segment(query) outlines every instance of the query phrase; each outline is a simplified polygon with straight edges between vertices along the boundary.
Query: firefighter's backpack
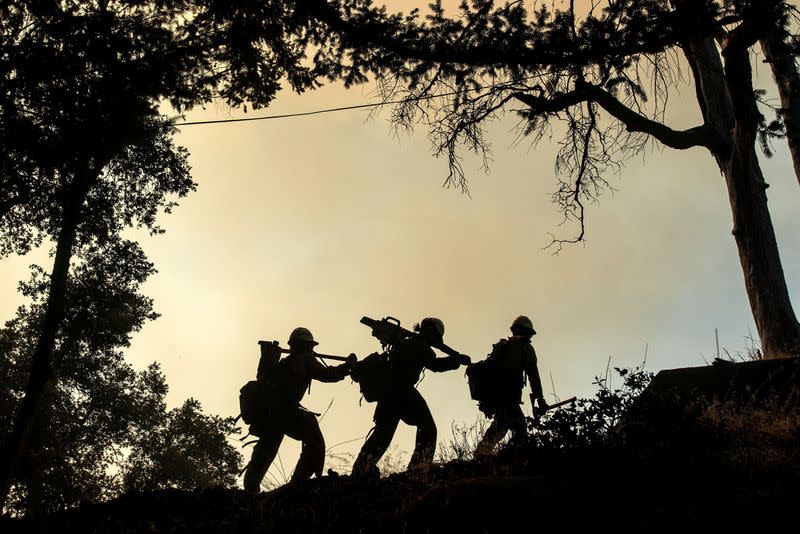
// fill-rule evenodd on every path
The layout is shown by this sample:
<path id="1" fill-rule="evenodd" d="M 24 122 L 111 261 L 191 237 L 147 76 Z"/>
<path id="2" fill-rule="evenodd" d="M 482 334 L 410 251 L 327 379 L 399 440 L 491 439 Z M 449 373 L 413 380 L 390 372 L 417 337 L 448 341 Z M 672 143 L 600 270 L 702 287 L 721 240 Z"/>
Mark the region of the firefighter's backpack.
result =
<path id="1" fill-rule="evenodd" d="M 241 387 L 239 395 L 240 414 L 243 422 L 248 425 L 254 425 L 260 422 L 264 417 L 264 410 L 268 408 L 269 399 L 266 382 L 261 380 L 251 380 Z"/>
<path id="2" fill-rule="evenodd" d="M 240 412 L 242 420 L 245 424 L 260 428 L 267 424 L 271 417 L 278 414 L 287 407 L 289 401 L 285 386 L 287 379 L 286 373 L 290 372 L 288 364 L 285 359 L 266 368 L 259 367 L 259 379 L 249 381 L 240 388 L 239 397 Z M 258 435 L 256 431 L 251 430 L 251 434 Z"/>
<path id="3" fill-rule="evenodd" d="M 351 372 L 351 378 L 359 384 L 360 390 L 364 398 L 368 402 L 374 402 L 384 399 L 390 388 L 391 382 L 391 370 L 387 355 L 380 353 L 373 353 L 356 363 Z"/>
<path id="4" fill-rule="evenodd" d="M 523 376 L 520 369 L 515 369 L 504 362 L 514 343 L 509 339 L 502 339 L 494 344 L 492 350 L 485 359 L 468 366 L 466 372 L 471 398 L 479 402 L 479 409 L 490 417 L 497 407 L 503 404 L 518 403 L 523 383 Z"/>

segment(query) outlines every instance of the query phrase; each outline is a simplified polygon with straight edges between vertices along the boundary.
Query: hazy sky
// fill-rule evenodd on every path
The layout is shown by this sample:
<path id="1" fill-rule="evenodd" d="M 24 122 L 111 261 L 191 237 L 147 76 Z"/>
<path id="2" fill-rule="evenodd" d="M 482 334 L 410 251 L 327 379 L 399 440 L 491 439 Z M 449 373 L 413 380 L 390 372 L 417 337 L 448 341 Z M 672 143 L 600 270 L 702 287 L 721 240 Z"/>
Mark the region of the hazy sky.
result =
<path id="1" fill-rule="evenodd" d="M 553 166 L 556 143 L 546 141 L 534 148 L 525 140 L 516 145 L 515 117 L 510 112 L 488 130 L 495 156 L 488 176 L 480 170 L 480 161 L 466 158 L 472 197 L 440 187 L 447 172 L 446 161 L 432 157 L 425 129 L 394 137 L 385 114 L 352 111 L 301 118 L 181 128 L 176 141 L 188 148 L 198 191 L 184 200 L 174 214 L 161 220 L 168 233 L 141 241 L 159 271 L 144 287 L 162 316 L 137 335 L 128 356 L 138 368 L 159 360 L 168 379 L 172 406 L 189 396 L 199 399 L 207 411 L 222 415 L 238 414 L 238 388 L 255 375 L 259 338 L 285 341 L 294 326 L 307 326 L 319 341 L 319 352 L 365 355 L 380 348 L 359 318 L 397 316 L 407 328 L 425 316 L 439 316 L 446 324 L 445 342 L 474 358 L 482 358 L 519 313 L 531 316 L 539 334 L 533 340 L 548 400 L 558 397 L 591 396 L 593 377 L 604 373 L 609 356 L 612 366 L 638 365 L 646 355 L 649 370 L 701 365 L 714 357 L 714 328 L 719 328 L 720 345 L 732 351 L 744 350 L 746 335 L 755 333 L 738 260 L 724 180 L 706 150 L 675 151 L 657 148 L 629 162 L 620 175 L 607 177 L 618 192 L 589 207 L 587 245 L 567 247 L 558 257 L 543 249 L 549 232 L 571 237 L 574 227 L 557 227 L 562 218 L 549 200 L 556 186 Z M 795 306 L 800 302 L 800 243 L 796 213 L 800 191 L 782 143 L 773 159 L 762 161 L 784 267 Z M 329 446 L 367 434 L 375 404 L 359 403 L 358 386 L 347 379 L 339 384 L 315 384 L 302 404 L 319 413 L 334 401 L 321 426 Z M 450 437 L 450 422 L 474 422 L 480 414 L 469 396 L 463 369 L 443 374 L 428 373 L 419 387 L 434 413 L 441 442 Z M 371 86 L 349 90 L 332 86 L 300 96 L 284 92 L 264 114 L 279 114 L 368 102 Z M 0 319 L 9 319 L 22 300 L 14 291 L 34 258 L 9 258 L 0 262 Z M 668 122 L 678 128 L 700 123 L 691 85 L 674 94 Z M 188 120 L 242 115 L 236 112 L 212 107 L 189 114 Z M 413 447 L 413 434 L 402 424 L 393 444 L 403 451 Z M 298 445 L 287 439 L 281 452 L 284 463 L 294 464 Z M 757 60 L 759 86 L 772 87 L 768 70 Z M 337 452 L 357 452 L 361 441 L 338 447 Z"/>

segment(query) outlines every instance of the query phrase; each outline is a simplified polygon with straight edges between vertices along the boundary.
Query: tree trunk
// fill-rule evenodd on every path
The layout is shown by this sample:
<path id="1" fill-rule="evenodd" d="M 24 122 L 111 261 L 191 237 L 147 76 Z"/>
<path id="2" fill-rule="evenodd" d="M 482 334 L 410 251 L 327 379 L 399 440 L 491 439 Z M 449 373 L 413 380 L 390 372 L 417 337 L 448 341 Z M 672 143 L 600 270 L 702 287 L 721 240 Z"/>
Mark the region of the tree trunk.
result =
<path id="1" fill-rule="evenodd" d="M 758 112 L 752 88 L 752 75 L 747 49 L 731 50 L 726 54 L 724 67 L 718 50 L 712 38 L 698 38 L 684 43 L 684 50 L 692 68 L 698 88 L 698 97 L 707 122 L 714 133 L 715 141 L 711 150 L 726 180 L 733 219 L 733 234 L 736 241 L 751 309 L 761 343 L 763 356 L 768 359 L 800 354 L 800 325 L 793 310 L 786 283 L 773 226 L 768 208 L 765 183 L 755 151 L 756 131 Z"/>
<path id="2" fill-rule="evenodd" d="M 25 509 L 26 511 L 26 518 L 36 522 L 40 521 L 42 517 L 44 508 L 44 483 L 42 471 L 42 467 L 37 458 L 38 454 L 29 454 L 27 461 L 29 464 L 27 467 L 28 471 L 27 476 L 25 481 L 27 489 L 27 497 Z"/>
<path id="3" fill-rule="evenodd" d="M 781 108 L 780 112 L 786 128 L 786 134 L 796 176 L 800 184 L 800 78 L 794 57 L 787 48 L 783 31 L 776 31 L 765 36 L 761 41 L 761 47 L 771 68 L 778 90 L 781 102 Z"/>
<path id="4" fill-rule="evenodd" d="M 39 337 L 31 359 L 31 371 L 23 400 L 18 408 L 13 429 L 4 446 L 0 460 L 0 514 L 5 506 L 14 478 L 14 471 L 25 448 L 42 394 L 52 377 L 51 358 L 56 336 L 63 317 L 67 277 L 82 206 L 91 182 L 96 179 L 98 172 L 88 173 L 76 180 L 76 191 L 66 203 L 63 213 L 63 219 L 57 242 L 55 258 L 51 275 L 49 295 Z"/>
<path id="5" fill-rule="evenodd" d="M 733 233 L 737 245 L 746 288 L 752 312 L 760 338 L 764 357 L 768 359 L 800 355 L 800 326 L 792 307 L 783 271 L 777 243 L 768 207 L 765 182 L 758 162 L 754 146 L 744 139 L 743 146 L 736 146 L 728 163 L 722 170 L 726 180 L 733 219 Z M 736 145 L 741 145 L 737 138 Z"/>

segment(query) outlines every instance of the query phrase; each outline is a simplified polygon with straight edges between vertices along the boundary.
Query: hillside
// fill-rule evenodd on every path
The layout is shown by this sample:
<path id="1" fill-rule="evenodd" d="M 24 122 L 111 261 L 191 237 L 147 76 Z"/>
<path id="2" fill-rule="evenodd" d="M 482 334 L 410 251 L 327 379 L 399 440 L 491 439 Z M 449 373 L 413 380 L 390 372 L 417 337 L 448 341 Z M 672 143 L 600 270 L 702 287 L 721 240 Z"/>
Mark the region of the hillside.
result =
<path id="1" fill-rule="evenodd" d="M 256 496 L 232 489 L 210 489 L 196 492 L 170 491 L 125 495 L 113 501 L 58 513 L 36 526 L 22 521 L 2 524 L 4 532 L 24 532 L 35 528 L 43 532 L 357 532 L 510 532 L 520 529 L 557 528 L 568 533 L 578 527 L 626 532 L 684 530 L 710 526 L 713 531 L 772 531 L 795 520 L 796 499 L 800 492 L 799 451 L 781 458 L 766 458 L 760 466 L 738 464 L 729 458 L 664 455 L 639 459 L 624 451 L 595 452 L 583 450 L 526 454 L 513 450 L 489 463 L 449 463 L 425 473 L 397 474 L 378 480 L 359 481 L 348 477 L 327 477 L 290 485 Z"/>
<path id="2" fill-rule="evenodd" d="M 192 492 L 173 490 L 145 493 L 128 493 L 113 501 L 86 505 L 52 515 L 39 523 L 4 518 L 0 523 L 3 532 L 239 532 L 509 532 L 547 528 L 570 533 L 577 529 L 625 532 L 708 531 L 747 532 L 783 531 L 796 520 L 797 497 L 800 493 L 800 415 L 794 394 L 778 403 L 762 395 L 743 405 L 741 395 L 726 403 L 697 397 L 690 401 L 678 386 L 658 393 L 667 378 L 675 382 L 675 371 L 653 380 L 652 387 L 639 394 L 649 380 L 643 373 L 621 371 L 626 386 L 618 390 L 601 389 L 596 399 L 585 400 L 538 423 L 526 444 L 503 448 L 497 456 L 480 460 L 456 460 L 421 471 L 394 474 L 378 479 L 357 479 L 336 474 L 289 485 L 255 496 L 236 489 L 214 488 Z M 752 374 L 774 364 L 747 364 L 702 372 L 718 377 L 720 373 Z M 744 383 L 739 391 L 751 391 Z"/>

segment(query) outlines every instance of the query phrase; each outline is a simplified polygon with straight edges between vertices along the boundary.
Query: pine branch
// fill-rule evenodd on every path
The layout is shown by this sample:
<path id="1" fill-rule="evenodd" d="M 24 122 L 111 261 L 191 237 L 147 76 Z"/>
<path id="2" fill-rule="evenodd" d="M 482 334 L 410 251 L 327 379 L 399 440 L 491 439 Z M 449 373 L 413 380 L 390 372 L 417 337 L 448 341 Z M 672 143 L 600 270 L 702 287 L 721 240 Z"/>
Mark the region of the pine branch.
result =
<path id="1" fill-rule="evenodd" d="M 579 84 L 573 91 L 559 94 L 553 97 L 538 96 L 520 92 L 512 95 L 518 100 L 529 106 L 531 114 L 555 113 L 584 102 L 593 102 L 598 104 L 607 112 L 625 125 L 628 131 L 645 133 L 653 137 L 666 146 L 676 149 L 683 149 L 699 146 L 709 147 L 711 143 L 711 138 L 705 125 L 683 130 L 675 130 L 657 121 L 651 119 L 631 109 L 606 90 L 598 86 L 587 84 Z"/>

